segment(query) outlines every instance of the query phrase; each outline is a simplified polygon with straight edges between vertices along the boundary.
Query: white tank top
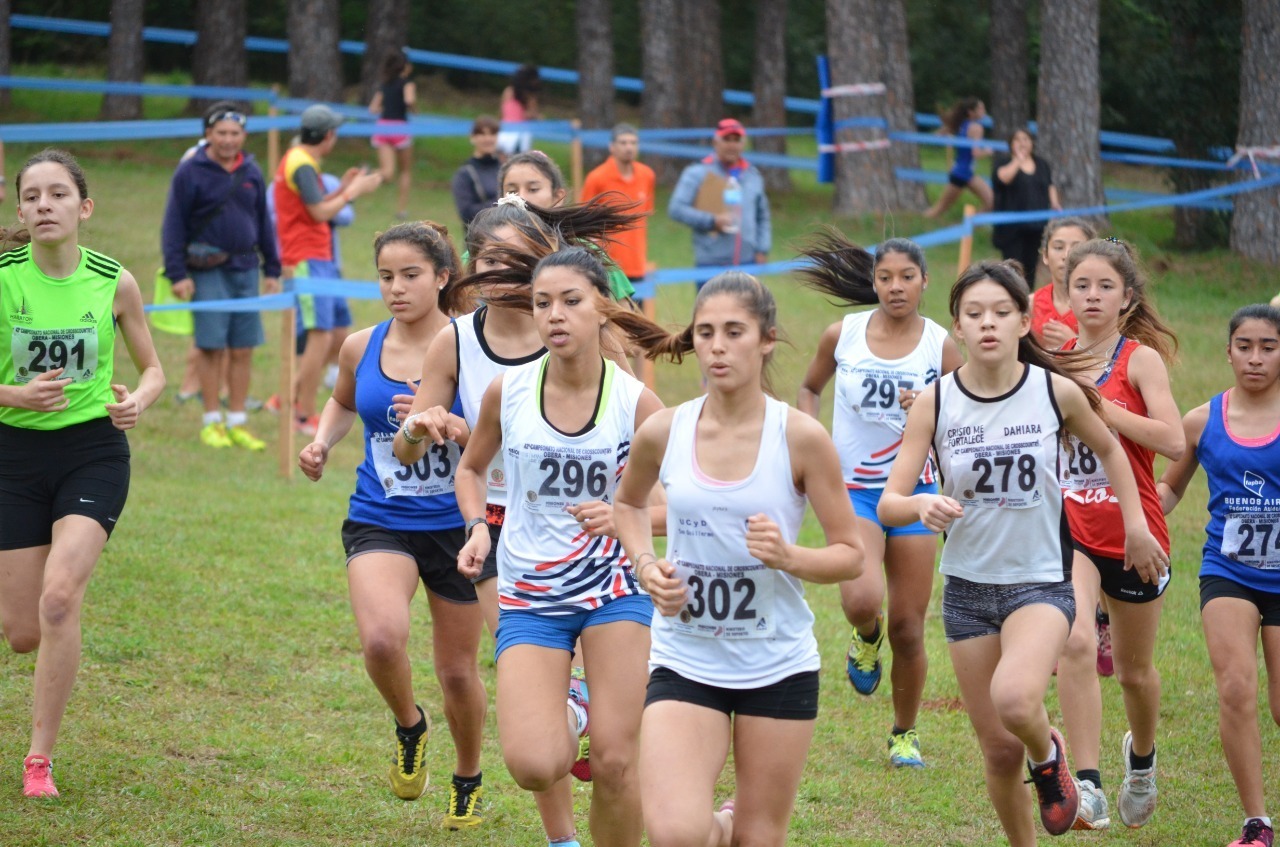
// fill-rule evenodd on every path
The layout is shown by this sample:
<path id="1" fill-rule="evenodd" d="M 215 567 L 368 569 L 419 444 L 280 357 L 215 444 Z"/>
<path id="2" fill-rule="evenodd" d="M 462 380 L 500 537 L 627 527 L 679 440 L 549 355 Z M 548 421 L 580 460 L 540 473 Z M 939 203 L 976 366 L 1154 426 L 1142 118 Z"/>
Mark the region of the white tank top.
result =
<path id="1" fill-rule="evenodd" d="M 497 553 L 499 608 L 551 614 L 568 614 L 597 608 L 614 599 L 641 593 L 620 543 L 612 537 L 589 537 L 565 510 L 568 505 L 595 500 L 612 503 L 616 485 L 627 460 L 634 431 L 637 404 L 645 386 L 617 368 L 613 362 L 605 361 L 599 405 L 590 427 L 572 436 L 555 429 L 545 418 L 542 405 L 542 387 L 547 358 L 509 369 L 504 377 L 501 420 L 509 496 Z"/>
<path id="2" fill-rule="evenodd" d="M 943 345 L 947 334 L 945 329 L 926 317 L 919 344 L 907 356 L 892 360 L 880 358 L 871 351 L 866 340 L 867 325 L 875 310 L 846 315 L 835 351 L 836 371 L 832 434 L 840 457 L 845 484 L 852 489 L 883 488 L 901 447 L 906 414 L 899 403 L 899 389 L 918 391 L 937 380 L 941 373 Z M 935 477 L 933 462 L 928 461 L 920 478 L 921 483 L 934 483 Z"/>
<path id="3" fill-rule="evenodd" d="M 665 667 L 697 682 L 724 688 L 751 689 L 769 685 L 798 673 L 819 670 L 820 662 L 813 630 L 814 616 L 805 602 L 802 582 L 788 574 L 767 567 L 746 552 L 746 518 L 762 512 L 778 524 L 785 542 L 795 543 L 807 501 L 795 488 L 786 434 L 788 405 L 767 397 L 764 425 L 754 467 L 749 477 L 731 484 L 711 479 L 698 469 L 694 450 L 697 424 L 706 396 L 680 405 L 675 412 L 659 476 L 668 496 L 668 558 L 688 587 L 689 604 L 674 618 L 655 612 L 652 623 L 650 668 Z"/>
<path id="4" fill-rule="evenodd" d="M 513 359 L 503 358 L 494 353 L 484 339 L 483 328 L 488 308 L 482 307 L 469 314 L 458 318 L 454 322 L 455 327 L 458 395 L 462 406 L 464 419 L 470 428 L 474 428 L 478 419 L 482 398 L 494 378 L 510 368 L 535 361 L 545 354 L 545 348 L 529 356 Z M 507 483 L 501 450 L 490 463 L 487 478 L 487 504 L 505 505 L 507 500 Z"/>
<path id="5" fill-rule="evenodd" d="M 987 584 L 1049 583 L 1070 580 L 1071 539 L 1058 482 L 1058 438 L 1062 418 L 1051 388 L 1049 371 L 1027 364 L 1021 379 L 1011 392 L 996 398 L 978 398 L 966 390 L 955 372 L 939 381 L 935 410 L 934 446 L 942 479 L 941 492 L 962 504 L 965 514 L 954 522 L 945 536 L 940 568 L 941 573 Z"/>

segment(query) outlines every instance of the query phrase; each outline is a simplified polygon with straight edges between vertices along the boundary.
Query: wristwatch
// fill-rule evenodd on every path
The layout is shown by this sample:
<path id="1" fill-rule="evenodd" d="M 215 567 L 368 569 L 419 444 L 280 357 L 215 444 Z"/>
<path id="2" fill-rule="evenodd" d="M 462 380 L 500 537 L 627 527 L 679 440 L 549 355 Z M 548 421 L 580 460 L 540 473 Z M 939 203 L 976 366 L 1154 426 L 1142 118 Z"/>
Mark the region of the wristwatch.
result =
<path id="1" fill-rule="evenodd" d="M 476 517 L 467 521 L 465 525 L 465 533 L 467 537 L 469 537 L 473 528 L 478 525 L 486 523 L 486 519 L 483 517 Z"/>

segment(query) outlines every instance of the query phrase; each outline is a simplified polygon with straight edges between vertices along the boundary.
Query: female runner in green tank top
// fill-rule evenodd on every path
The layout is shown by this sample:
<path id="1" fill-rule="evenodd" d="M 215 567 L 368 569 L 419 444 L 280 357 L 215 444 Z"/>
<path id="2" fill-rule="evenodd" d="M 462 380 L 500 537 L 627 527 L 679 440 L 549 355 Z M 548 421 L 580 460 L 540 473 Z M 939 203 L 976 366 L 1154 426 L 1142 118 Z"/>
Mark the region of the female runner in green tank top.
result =
<path id="1" fill-rule="evenodd" d="M 17 176 L 18 216 L 25 229 L 6 236 L 9 242 L 31 242 L 0 255 L 0 350 L 0 621 L 8 644 L 18 654 L 39 650 L 35 665 L 31 743 L 24 765 L 24 796 L 56 797 L 50 756 L 75 679 L 81 652 L 80 610 L 87 583 L 127 498 L 130 452 L 124 434 L 161 393 L 165 380 L 144 318 L 142 298 L 135 278 L 116 261 L 78 245 L 78 227 L 94 211 L 82 169 L 67 152 L 47 149 L 28 160 Z M 122 335 L 140 378 L 134 391 L 112 380 L 116 332 Z"/>

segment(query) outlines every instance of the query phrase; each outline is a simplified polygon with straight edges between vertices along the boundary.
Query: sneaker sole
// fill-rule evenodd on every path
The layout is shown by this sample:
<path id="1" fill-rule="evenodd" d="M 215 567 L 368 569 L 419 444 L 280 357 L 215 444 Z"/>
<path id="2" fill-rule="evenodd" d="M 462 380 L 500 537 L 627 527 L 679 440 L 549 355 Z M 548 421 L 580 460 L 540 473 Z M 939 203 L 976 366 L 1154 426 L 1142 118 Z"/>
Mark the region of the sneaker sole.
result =
<path id="1" fill-rule="evenodd" d="M 1108 829 L 1110 824 L 1110 817 L 1104 818 L 1097 821 L 1089 822 L 1081 818 L 1077 817 L 1071 828 L 1074 831 L 1099 831 Z"/>

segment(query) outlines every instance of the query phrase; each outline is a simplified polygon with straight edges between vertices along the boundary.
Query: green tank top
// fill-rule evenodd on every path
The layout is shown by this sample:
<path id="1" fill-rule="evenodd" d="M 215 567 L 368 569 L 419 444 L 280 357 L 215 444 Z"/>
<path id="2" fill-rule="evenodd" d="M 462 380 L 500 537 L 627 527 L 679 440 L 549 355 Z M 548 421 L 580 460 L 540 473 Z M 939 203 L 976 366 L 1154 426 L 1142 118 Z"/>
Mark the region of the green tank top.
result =
<path id="1" fill-rule="evenodd" d="M 53 413 L 0 406 L 0 423 L 29 429 L 54 430 L 108 415 L 104 405 L 115 402 L 110 386 L 113 372 L 115 329 L 113 304 L 122 265 L 110 258 L 81 246 L 81 260 L 73 274 L 61 280 L 46 276 L 32 259 L 30 244 L 0 255 L 0 384 L 21 385 L 54 368 L 65 367 L 62 377 L 74 380 L 64 388 L 69 404 L 65 410 Z"/>

